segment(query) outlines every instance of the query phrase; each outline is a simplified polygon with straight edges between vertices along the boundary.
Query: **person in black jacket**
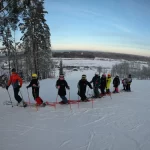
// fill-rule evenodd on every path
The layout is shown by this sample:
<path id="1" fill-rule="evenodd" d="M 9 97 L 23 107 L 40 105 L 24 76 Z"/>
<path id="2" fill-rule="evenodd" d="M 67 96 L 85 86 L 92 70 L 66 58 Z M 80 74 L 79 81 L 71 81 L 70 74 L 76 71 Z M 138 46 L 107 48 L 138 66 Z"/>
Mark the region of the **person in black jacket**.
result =
<path id="1" fill-rule="evenodd" d="M 40 88 L 39 83 L 37 76 L 37 74 L 32 74 L 32 81 L 31 79 L 30 84 L 25 88 L 29 88 L 32 87 L 32 94 L 34 99 L 37 99 L 35 98 L 39 97 L 39 86 Z"/>
<path id="2" fill-rule="evenodd" d="M 101 82 L 100 86 L 101 92 L 101 96 L 104 96 L 105 95 L 106 81 L 106 75 L 104 73 L 101 78 Z"/>
<path id="3" fill-rule="evenodd" d="M 61 98 L 63 100 L 59 103 L 64 104 L 68 104 L 68 101 L 66 97 L 66 87 L 69 91 L 70 87 L 69 88 L 68 84 L 64 78 L 64 76 L 65 75 L 61 74 L 60 73 L 59 78 L 56 83 L 56 87 L 58 90 L 58 94 Z"/>
<path id="4" fill-rule="evenodd" d="M 93 84 L 94 98 L 99 98 L 100 96 L 99 90 L 100 82 L 100 77 L 98 72 L 96 72 L 95 75 L 90 82 L 90 83 L 94 83 Z"/>
<path id="5" fill-rule="evenodd" d="M 132 82 L 132 79 L 131 74 L 129 74 L 127 79 L 127 83 L 126 90 L 129 92 L 131 92 L 131 87 L 130 86 Z"/>
<path id="6" fill-rule="evenodd" d="M 87 101 L 87 98 L 85 94 L 86 93 L 86 89 L 87 85 L 92 89 L 93 89 L 90 83 L 90 82 L 87 81 L 86 76 L 87 75 L 82 75 L 82 79 L 80 80 L 79 81 L 77 86 L 78 88 L 78 94 L 81 98 L 81 101 Z"/>
<path id="7" fill-rule="evenodd" d="M 43 101 L 39 96 L 39 91 L 40 85 L 38 79 L 37 74 L 32 74 L 32 80 L 31 80 L 29 85 L 26 87 L 27 89 L 31 87 L 32 87 L 32 94 L 34 99 L 37 103 L 37 105 L 41 105 L 41 103 L 43 107 L 44 106 L 47 104 L 43 103 Z"/>
<path id="8" fill-rule="evenodd" d="M 113 83 L 115 90 L 114 89 L 113 93 L 119 93 L 119 91 L 118 87 L 120 84 L 119 74 L 118 76 L 117 74 L 113 81 Z"/>

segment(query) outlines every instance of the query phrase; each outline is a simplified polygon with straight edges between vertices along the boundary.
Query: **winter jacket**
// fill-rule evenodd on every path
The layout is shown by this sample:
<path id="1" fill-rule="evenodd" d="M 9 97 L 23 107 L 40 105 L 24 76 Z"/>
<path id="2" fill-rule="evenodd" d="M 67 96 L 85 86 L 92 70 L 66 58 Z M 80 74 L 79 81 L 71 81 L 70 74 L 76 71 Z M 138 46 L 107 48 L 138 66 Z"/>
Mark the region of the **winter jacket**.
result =
<path id="1" fill-rule="evenodd" d="M 127 78 L 124 78 L 122 81 L 123 86 L 126 86 L 127 84 Z"/>
<path id="2" fill-rule="evenodd" d="M 80 95 L 82 93 L 86 94 L 84 93 L 86 93 L 86 89 L 87 85 L 92 89 L 92 87 L 90 83 L 91 82 L 86 81 L 88 80 L 82 79 L 80 80 L 79 81 L 77 86 L 78 88 L 78 94 Z"/>
<path id="3" fill-rule="evenodd" d="M 93 83 L 93 87 L 98 88 L 100 85 L 100 76 L 96 75 L 95 75 L 90 83 Z"/>
<path id="4" fill-rule="evenodd" d="M 127 79 L 127 84 L 131 84 L 132 80 L 131 76 L 130 78 L 129 76 Z"/>
<path id="5" fill-rule="evenodd" d="M 101 83 L 100 87 L 105 89 L 106 87 L 106 77 L 103 77 L 102 75 L 101 79 Z"/>
<path id="6" fill-rule="evenodd" d="M 119 77 L 115 77 L 113 81 L 113 83 L 114 87 L 118 87 L 120 85 L 120 81 Z"/>
<path id="7" fill-rule="evenodd" d="M 58 95 L 61 96 L 65 96 L 66 94 L 66 88 L 70 89 L 69 88 L 68 83 L 67 84 L 66 80 L 62 80 L 58 79 L 56 83 L 56 87 L 60 86 L 60 88 L 58 90 Z"/>
<path id="8" fill-rule="evenodd" d="M 37 88 L 41 87 L 40 86 L 38 79 L 32 79 L 30 83 L 27 87 L 30 88 L 28 87 L 32 87 L 32 89 Z"/>
<path id="9" fill-rule="evenodd" d="M 111 79 L 111 77 L 107 77 L 106 80 L 106 89 L 110 89 Z"/>
<path id="10" fill-rule="evenodd" d="M 11 83 L 13 87 L 14 88 L 18 88 L 19 86 L 19 82 L 20 84 L 20 88 L 22 85 L 22 80 L 18 74 L 16 73 L 12 73 L 12 76 L 11 74 L 10 78 L 8 82 L 8 86 L 10 86 Z"/>

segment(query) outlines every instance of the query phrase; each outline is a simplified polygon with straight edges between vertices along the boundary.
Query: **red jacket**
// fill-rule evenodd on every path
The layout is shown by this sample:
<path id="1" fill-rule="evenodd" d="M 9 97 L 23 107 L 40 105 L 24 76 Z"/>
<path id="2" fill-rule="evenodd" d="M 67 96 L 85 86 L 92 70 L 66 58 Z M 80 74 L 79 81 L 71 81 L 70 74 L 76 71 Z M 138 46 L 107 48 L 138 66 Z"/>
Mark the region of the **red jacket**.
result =
<path id="1" fill-rule="evenodd" d="M 21 87 L 22 85 L 22 80 L 18 74 L 16 73 L 12 73 L 11 77 L 10 75 L 10 80 L 8 81 L 8 85 L 9 87 L 11 83 L 13 87 L 13 88 L 17 88 L 19 86 L 19 82 Z"/>

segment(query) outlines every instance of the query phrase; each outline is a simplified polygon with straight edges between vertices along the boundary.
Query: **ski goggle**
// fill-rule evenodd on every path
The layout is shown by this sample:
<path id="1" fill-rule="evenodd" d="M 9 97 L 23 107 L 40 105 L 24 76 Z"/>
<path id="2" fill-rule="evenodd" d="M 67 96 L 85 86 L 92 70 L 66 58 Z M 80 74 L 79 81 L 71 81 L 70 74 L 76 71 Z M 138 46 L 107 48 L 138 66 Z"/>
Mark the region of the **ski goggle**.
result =
<path id="1" fill-rule="evenodd" d="M 64 79 L 64 76 L 59 76 L 59 79 Z"/>

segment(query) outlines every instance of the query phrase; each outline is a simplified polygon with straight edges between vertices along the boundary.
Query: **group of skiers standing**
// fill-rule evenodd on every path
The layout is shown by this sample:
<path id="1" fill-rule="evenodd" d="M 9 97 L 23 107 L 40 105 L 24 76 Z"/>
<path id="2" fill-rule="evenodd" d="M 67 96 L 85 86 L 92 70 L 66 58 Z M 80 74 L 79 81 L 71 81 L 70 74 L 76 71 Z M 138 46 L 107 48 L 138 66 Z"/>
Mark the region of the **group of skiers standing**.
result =
<path id="1" fill-rule="evenodd" d="M 93 97 L 96 98 L 100 98 L 105 95 L 108 94 L 110 94 L 110 87 L 112 79 L 111 74 L 108 74 L 107 76 L 104 74 L 100 77 L 99 73 L 96 72 L 95 75 L 89 83 L 89 80 L 88 82 L 85 74 L 83 74 L 77 85 L 78 91 L 77 95 L 78 93 L 79 97 L 80 95 L 81 101 L 88 101 L 88 99 L 86 95 L 86 89 L 88 85 L 91 90 L 92 88 L 94 93 Z M 17 102 L 18 102 L 18 106 L 21 106 L 26 107 L 27 105 L 19 95 L 19 90 L 22 86 L 22 80 L 18 74 L 16 73 L 16 69 L 12 69 L 12 73 L 8 82 L 8 84 L 6 87 L 7 91 L 9 87 L 11 83 L 12 84 L 14 91 L 14 96 Z M 70 90 L 70 86 L 69 88 L 67 81 L 65 79 L 63 74 L 61 74 L 60 73 L 59 78 L 56 82 L 56 87 L 58 90 L 58 94 L 62 100 L 60 103 L 63 104 L 67 104 L 69 103 L 67 98 L 66 97 L 66 89 Z M 29 85 L 26 87 L 27 89 L 31 87 L 32 87 L 32 94 L 34 99 L 38 105 L 46 106 L 44 105 L 46 105 L 43 101 L 39 96 L 39 89 L 40 87 L 37 74 L 32 74 L 32 80 L 31 80 Z M 125 91 L 131 91 L 130 86 L 132 79 L 131 75 L 129 73 L 128 77 L 122 80 L 122 83 Z M 120 80 L 118 75 L 117 74 L 113 80 L 113 83 L 114 89 L 113 93 L 119 93 L 119 91 L 118 87 L 120 84 Z M 101 94 L 100 95 L 99 88 L 101 92 Z M 93 83 L 93 86 L 90 84 Z"/>
<path id="2" fill-rule="evenodd" d="M 110 87 L 112 79 L 111 74 L 108 74 L 107 77 L 104 73 L 100 78 L 99 73 L 96 72 L 95 75 L 90 82 L 86 80 L 86 75 L 82 75 L 82 77 L 79 81 L 77 85 L 78 89 L 78 93 L 77 93 L 80 97 L 82 102 L 83 101 L 88 101 L 88 98 L 86 96 L 86 88 L 88 85 L 90 89 L 93 89 L 94 93 L 93 99 L 94 98 L 100 98 L 105 95 L 111 93 L 110 91 Z M 66 95 L 66 88 L 69 89 L 70 89 L 67 82 L 64 78 L 64 76 L 62 73 L 59 77 L 59 78 L 56 83 L 56 88 L 58 88 L 58 93 L 62 100 L 61 103 L 64 104 L 68 103 L 68 101 L 65 95 Z M 129 73 L 128 78 L 123 79 L 122 82 L 123 86 L 125 91 L 131 91 L 130 86 L 130 85 L 132 81 L 131 74 L 130 75 Z M 119 93 L 119 89 L 118 88 L 120 84 L 119 74 L 118 76 L 117 74 L 113 80 L 113 83 L 114 89 L 113 93 Z M 99 89 L 101 90 L 101 94 L 100 95 Z M 93 86 L 90 84 L 93 83 Z"/>

